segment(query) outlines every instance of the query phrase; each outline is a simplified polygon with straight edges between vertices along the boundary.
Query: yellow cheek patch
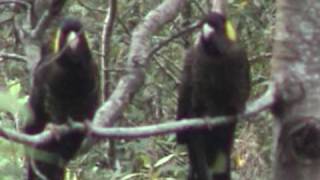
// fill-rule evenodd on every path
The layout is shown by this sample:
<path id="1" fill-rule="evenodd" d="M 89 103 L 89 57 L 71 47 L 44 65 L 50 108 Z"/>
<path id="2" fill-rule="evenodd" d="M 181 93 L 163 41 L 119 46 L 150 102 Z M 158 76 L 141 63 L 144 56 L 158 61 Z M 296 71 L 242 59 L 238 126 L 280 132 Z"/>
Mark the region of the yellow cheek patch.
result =
<path id="1" fill-rule="evenodd" d="M 55 53 L 59 52 L 60 48 L 60 40 L 61 30 L 58 30 L 55 38 L 53 50 L 54 50 L 54 54 Z"/>
<path id="2" fill-rule="evenodd" d="M 226 35 L 228 39 L 232 41 L 236 41 L 237 39 L 237 35 L 235 30 L 232 25 L 230 21 L 226 21 L 225 25 Z"/>

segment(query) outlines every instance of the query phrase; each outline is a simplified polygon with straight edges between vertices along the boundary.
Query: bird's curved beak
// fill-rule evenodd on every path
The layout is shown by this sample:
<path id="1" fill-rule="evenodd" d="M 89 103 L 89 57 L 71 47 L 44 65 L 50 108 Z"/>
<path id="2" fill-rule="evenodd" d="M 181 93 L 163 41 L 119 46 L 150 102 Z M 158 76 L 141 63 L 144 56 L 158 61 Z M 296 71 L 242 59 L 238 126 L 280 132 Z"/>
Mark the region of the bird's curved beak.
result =
<path id="1" fill-rule="evenodd" d="M 203 26 L 202 31 L 203 36 L 206 40 L 207 39 L 209 38 L 211 34 L 215 32 L 215 29 L 208 24 L 206 22 Z"/>
<path id="2" fill-rule="evenodd" d="M 69 33 L 67 39 L 67 46 L 69 46 L 72 51 L 76 51 L 78 48 L 80 41 L 77 33 L 73 31 Z"/>

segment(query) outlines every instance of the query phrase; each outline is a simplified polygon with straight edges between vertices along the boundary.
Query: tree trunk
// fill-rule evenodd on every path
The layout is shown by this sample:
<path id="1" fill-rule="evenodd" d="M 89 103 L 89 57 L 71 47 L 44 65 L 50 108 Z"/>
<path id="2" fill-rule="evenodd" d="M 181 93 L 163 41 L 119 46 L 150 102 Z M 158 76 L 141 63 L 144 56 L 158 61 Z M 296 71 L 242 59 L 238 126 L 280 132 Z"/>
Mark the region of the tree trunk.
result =
<path id="1" fill-rule="evenodd" d="M 276 118 L 275 125 L 274 177 L 275 180 L 320 180 L 320 80 L 320 30 L 320 22 L 317 17 L 320 17 L 320 0 L 278 0 L 277 5 L 278 11 L 276 29 L 276 38 L 274 44 L 272 67 L 273 79 L 276 86 L 276 101 L 272 109 Z"/>

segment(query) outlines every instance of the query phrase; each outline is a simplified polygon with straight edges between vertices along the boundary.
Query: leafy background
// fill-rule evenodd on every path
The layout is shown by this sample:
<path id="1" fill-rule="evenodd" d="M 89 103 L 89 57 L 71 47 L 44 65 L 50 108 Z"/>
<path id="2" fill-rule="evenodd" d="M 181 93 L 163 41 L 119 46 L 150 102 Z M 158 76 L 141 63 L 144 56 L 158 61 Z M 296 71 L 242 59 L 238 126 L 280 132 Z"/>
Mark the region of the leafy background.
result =
<path id="1" fill-rule="evenodd" d="M 185 148 L 176 144 L 174 135 L 165 136 L 134 140 L 121 140 L 110 143 L 106 141 L 95 146 L 87 153 L 79 155 L 67 168 L 66 180 L 85 179 L 164 179 L 168 180 L 185 179 L 188 167 Z M 160 123 L 175 119 L 176 100 L 177 96 L 176 91 L 182 66 L 182 56 L 184 49 L 195 39 L 197 32 L 172 41 L 168 46 L 164 47 L 154 56 L 146 73 L 145 85 L 140 90 L 116 124 L 118 126 L 135 126 Z M 236 28 L 242 45 L 247 49 L 251 64 L 252 84 L 251 100 L 255 99 L 265 91 L 268 83 L 270 70 L 271 48 L 275 18 L 275 7 L 274 0 L 229 0 L 229 16 Z M 269 113 L 265 112 L 247 122 L 240 122 L 237 129 L 233 155 L 233 169 L 232 173 L 235 180 L 255 179 L 259 180 L 270 179 L 271 167 L 272 118 Z M 0 124 L 2 128 L 9 128 L 19 130 L 23 120 L 28 116 L 23 107 L 28 97 L 30 77 L 26 64 L 16 60 L 0 58 Z M 106 72 L 108 76 L 109 92 L 113 90 L 119 79 L 124 73 L 124 67 L 129 52 L 130 35 L 134 28 L 148 12 L 162 2 L 161 0 L 150 1 L 146 0 L 120 0 L 118 4 L 118 12 L 111 43 L 111 55 L 110 64 Z M 88 39 L 96 59 L 99 59 L 101 33 L 107 7 L 105 0 L 96 0 L 88 1 L 74 0 L 67 3 L 63 11 L 63 15 L 79 18 L 85 25 Z M 19 145 L 0 138 L 0 179 L 22 179 L 23 171 L 23 146 Z M 12 19 L 21 16 L 25 16 L 25 12 L 15 13 L 10 5 L 0 5 L 0 52 L 23 54 L 21 44 L 15 35 L 16 31 L 12 23 Z M 170 23 L 160 32 L 151 39 L 152 45 L 156 45 L 163 40 L 182 29 L 186 24 L 191 23 L 202 17 L 204 12 L 208 11 L 208 2 L 204 0 L 192 0 L 190 4 L 188 11 L 180 15 Z M 116 147 L 111 152 L 110 147 Z M 51 29 L 55 29 L 54 25 Z"/>

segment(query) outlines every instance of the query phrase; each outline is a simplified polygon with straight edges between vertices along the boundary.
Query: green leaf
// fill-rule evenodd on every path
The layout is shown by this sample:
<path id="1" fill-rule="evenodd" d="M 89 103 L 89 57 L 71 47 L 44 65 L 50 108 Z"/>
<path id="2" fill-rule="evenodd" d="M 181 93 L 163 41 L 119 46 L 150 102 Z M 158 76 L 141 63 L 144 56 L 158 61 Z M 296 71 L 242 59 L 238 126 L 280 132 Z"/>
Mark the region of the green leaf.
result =
<path id="1" fill-rule="evenodd" d="M 123 180 L 127 180 L 131 179 L 135 177 L 138 177 L 142 175 L 141 173 L 131 173 L 133 174 L 129 174 L 125 176 L 122 178 L 120 179 Z"/>
<path id="2" fill-rule="evenodd" d="M 18 99 L 18 103 L 21 107 L 21 105 L 25 105 L 28 101 L 29 96 L 25 96 Z"/>
<path id="3" fill-rule="evenodd" d="M 12 96 L 17 97 L 18 97 L 20 93 L 22 88 L 20 83 L 16 80 L 10 80 L 8 83 L 9 88 L 9 92 Z"/>
<path id="4" fill-rule="evenodd" d="M 171 159 L 175 157 L 175 154 L 171 154 L 169 155 L 164 157 L 159 160 L 155 163 L 154 167 L 158 168 L 159 167 L 170 161 Z"/>
<path id="5" fill-rule="evenodd" d="M 18 101 L 17 97 L 12 95 L 10 92 L 0 92 L 0 109 L 1 111 L 5 111 L 9 112 L 13 114 L 17 113 Z"/>

